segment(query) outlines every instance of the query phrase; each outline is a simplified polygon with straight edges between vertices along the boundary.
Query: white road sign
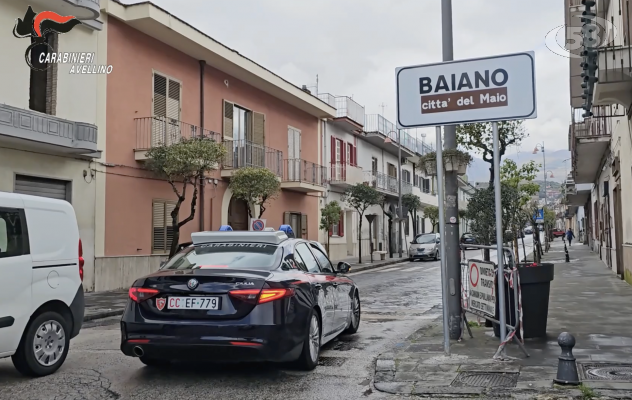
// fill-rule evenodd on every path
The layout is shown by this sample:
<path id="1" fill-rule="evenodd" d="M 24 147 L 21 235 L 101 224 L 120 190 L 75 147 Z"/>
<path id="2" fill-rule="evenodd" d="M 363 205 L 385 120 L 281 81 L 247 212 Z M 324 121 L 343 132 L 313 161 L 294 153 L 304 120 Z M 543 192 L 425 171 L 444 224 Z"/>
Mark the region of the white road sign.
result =
<path id="1" fill-rule="evenodd" d="M 475 59 L 453 61 L 426 65 L 402 67 L 396 69 L 397 85 L 397 126 L 401 129 L 426 126 L 436 126 L 480 122 L 537 118 L 535 71 L 535 52 L 525 52 L 514 54 Z"/>
<path id="2" fill-rule="evenodd" d="M 469 260 L 468 276 L 469 296 L 468 301 L 468 305 L 471 310 L 481 312 L 491 317 L 495 317 L 496 307 L 496 303 L 494 285 L 495 273 L 494 269 L 495 265 L 491 263 Z"/>

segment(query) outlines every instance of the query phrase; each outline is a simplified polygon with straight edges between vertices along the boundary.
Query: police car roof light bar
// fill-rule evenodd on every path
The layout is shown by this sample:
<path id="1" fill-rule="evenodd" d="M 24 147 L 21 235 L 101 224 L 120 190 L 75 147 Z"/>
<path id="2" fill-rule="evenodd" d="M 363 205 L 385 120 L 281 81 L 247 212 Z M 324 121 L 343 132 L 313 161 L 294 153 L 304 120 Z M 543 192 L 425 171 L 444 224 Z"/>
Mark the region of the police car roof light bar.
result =
<path id="1" fill-rule="evenodd" d="M 295 238 L 295 235 L 293 230 L 291 226 L 286 224 L 280 226 L 279 231 L 284 232 L 290 238 Z"/>
<path id="2" fill-rule="evenodd" d="M 278 245 L 287 240 L 288 236 L 286 233 L 278 231 L 274 232 L 238 231 L 234 231 L 216 231 L 196 232 L 191 234 L 191 238 L 194 245 L 197 245 L 209 243 L 235 243 L 239 242 L 254 243 L 269 244 Z"/>

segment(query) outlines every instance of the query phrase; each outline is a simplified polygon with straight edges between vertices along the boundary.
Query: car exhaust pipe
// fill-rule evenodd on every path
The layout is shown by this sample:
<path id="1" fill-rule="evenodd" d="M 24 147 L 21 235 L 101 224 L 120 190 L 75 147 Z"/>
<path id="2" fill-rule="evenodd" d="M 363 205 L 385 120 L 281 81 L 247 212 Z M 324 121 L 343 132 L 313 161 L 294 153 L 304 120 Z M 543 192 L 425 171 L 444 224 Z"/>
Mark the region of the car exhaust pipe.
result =
<path id="1" fill-rule="evenodd" d="M 133 353 L 135 357 L 142 357 L 144 354 L 144 350 L 139 346 L 135 346 L 133 349 Z"/>

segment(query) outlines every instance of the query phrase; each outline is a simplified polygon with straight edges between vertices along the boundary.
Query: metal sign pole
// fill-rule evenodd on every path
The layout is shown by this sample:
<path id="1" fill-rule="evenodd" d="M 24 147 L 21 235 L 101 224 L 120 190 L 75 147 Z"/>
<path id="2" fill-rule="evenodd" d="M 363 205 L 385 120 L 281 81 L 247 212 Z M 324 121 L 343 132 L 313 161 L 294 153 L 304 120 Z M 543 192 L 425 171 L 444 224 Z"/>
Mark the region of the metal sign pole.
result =
<path id="1" fill-rule="evenodd" d="M 441 269 L 442 297 L 443 322 L 444 338 L 444 352 L 448 357 L 450 354 L 450 341 L 449 320 L 448 297 L 448 284 L 446 255 L 445 236 L 444 191 L 444 174 L 442 152 L 442 127 L 436 126 L 436 158 L 437 164 L 436 168 L 437 174 L 438 198 L 439 218 L 440 240 L 440 251 L 441 257 L 440 261 Z"/>
<path id="2" fill-rule="evenodd" d="M 493 131 L 493 157 L 495 208 L 496 230 L 497 252 L 497 265 L 498 269 L 497 276 L 500 331 L 500 339 L 501 343 L 505 341 L 506 335 L 505 296 L 504 273 L 503 257 L 504 259 L 503 244 L 504 234 L 502 224 L 502 209 L 501 192 L 500 169 L 499 138 L 498 125 L 497 121 L 492 123 Z"/>

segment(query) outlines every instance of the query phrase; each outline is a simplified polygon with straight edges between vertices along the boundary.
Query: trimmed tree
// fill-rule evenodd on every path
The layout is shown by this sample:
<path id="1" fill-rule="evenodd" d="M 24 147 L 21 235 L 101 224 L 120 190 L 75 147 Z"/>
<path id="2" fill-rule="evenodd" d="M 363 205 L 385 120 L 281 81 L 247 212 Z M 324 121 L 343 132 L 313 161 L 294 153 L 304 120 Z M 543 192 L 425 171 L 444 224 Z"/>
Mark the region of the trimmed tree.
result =
<path id="1" fill-rule="evenodd" d="M 424 213 L 424 218 L 426 218 L 430 220 L 432 227 L 432 231 L 435 232 L 439 222 L 439 208 L 436 206 L 426 206 L 423 211 Z"/>
<path id="2" fill-rule="evenodd" d="M 339 221 L 342 211 L 341 207 L 337 201 L 331 201 L 324 206 L 321 211 L 320 229 L 327 232 L 327 251 L 330 255 L 330 235 L 329 233 L 334 225 Z"/>
<path id="3" fill-rule="evenodd" d="M 343 195 L 343 201 L 356 210 L 359 216 L 358 223 L 358 233 L 359 261 L 360 264 L 362 261 L 362 229 L 363 217 L 367 209 L 372 206 L 382 204 L 383 199 L 383 195 L 381 194 L 373 187 L 363 183 L 360 183 L 348 188 Z"/>
<path id="4" fill-rule="evenodd" d="M 457 143 L 465 149 L 471 151 L 481 154 L 483 160 L 489 164 L 489 169 L 490 173 L 489 182 L 490 187 L 494 185 L 493 148 L 493 139 L 492 122 L 486 123 L 477 123 L 457 126 Z M 501 160 L 509 147 L 519 145 L 528 136 L 522 120 L 504 121 L 498 122 L 499 144 L 499 155 Z"/>
<path id="5" fill-rule="evenodd" d="M 402 205 L 407 208 L 409 214 L 412 219 L 413 223 L 413 237 L 417 237 L 417 226 L 416 221 L 417 215 L 417 211 L 422 208 L 422 204 L 420 198 L 416 195 L 410 193 L 402 195 Z"/>
<path id="6" fill-rule="evenodd" d="M 147 157 L 146 168 L 167 181 L 171 186 L 177 198 L 175 206 L 171 213 L 171 225 L 173 232 L 173 238 L 170 245 L 169 258 L 177 252 L 180 234 L 180 228 L 193 219 L 195 215 L 198 192 L 198 183 L 210 171 L 215 170 L 225 155 L 225 150 L 222 145 L 208 138 L 183 138 L 178 142 L 173 144 L 154 147 L 147 151 Z M 179 211 L 186 198 L 187 189 L 190 184 L 193 189 L 190 205 L 190 213 L 188 217 L 179 222 Z"/>
<path id="7" fill-rule="evenodd" d="M 260 206 L 260 211 L 257 218 L 261 218 L 266 210 L 266 205 L 277 196 L 280 191 L 280 182 L 277 176 L 271 171 L 265 168 L 258 168 L 249 167 L 236 170 L 232 177 L 228 187 L 232 191 L 233 196 L 246 202 L 248 206 L 248 213 L 250 218 L 254 218 L 254 206 Z"/>

